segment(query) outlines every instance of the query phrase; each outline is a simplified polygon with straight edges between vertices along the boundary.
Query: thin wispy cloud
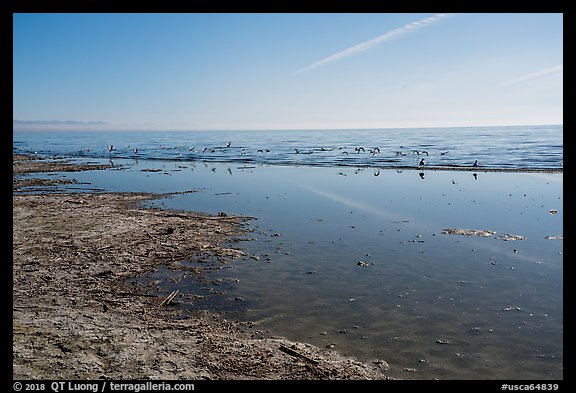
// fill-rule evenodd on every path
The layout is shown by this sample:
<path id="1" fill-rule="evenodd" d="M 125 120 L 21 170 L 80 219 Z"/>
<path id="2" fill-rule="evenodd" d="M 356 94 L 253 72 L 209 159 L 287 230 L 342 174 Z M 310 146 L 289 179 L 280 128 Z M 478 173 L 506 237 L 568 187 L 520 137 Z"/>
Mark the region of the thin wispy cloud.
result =
<path id="1" fill-rule="evenodd" d="M 523 75 L 519 77 L 501 83 L 498 87 L 502 87 L 520 84 L 520 83 L 524 83 L 529 81 L 547 76 L 563 73 L 563 64 L 551 67 L 538 71 Z"/>
<path id="2" fill-rule="evenodd" d="M 360 43 L 337 53 L 315 62 L 299 70 L 298 73 L 302 73 L 332 62 L 351 56 L 364 52 L 380 44 L 399 38 L 422 28 L 436 23 L 442 19 L 454 14 L 437 14 L 433 16 L 424 18 L 395 29 L 370 40 Z"/>

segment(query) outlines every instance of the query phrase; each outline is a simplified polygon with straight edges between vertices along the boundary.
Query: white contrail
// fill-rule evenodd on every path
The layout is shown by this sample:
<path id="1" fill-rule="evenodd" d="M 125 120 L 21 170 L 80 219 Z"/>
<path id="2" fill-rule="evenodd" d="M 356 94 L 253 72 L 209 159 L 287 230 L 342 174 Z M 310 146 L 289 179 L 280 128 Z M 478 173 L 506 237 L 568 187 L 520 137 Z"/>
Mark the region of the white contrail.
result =
<path id="1" fill-rule="evenodd" d="M 437 14 L 433 16 L 424 18 L 388 32 L 373 39 L 356 45 L 318 61 L 307 66 L 299 70 L 298 73 L 305 72 L 331 62 L 356 54 L 363 52 L 377 45 L 400 37 L 423 27 L 428 26 L 452 14 Z"/>
<path id="2" fill-rule="evenodd" d="M 547 68 L 546 69 L 527 74 L 521 76 L 501 83 L 498 87 L 501 87 L 518 84 L 549 75 L 563 72 L 563 64 Z"/>
<path id="3" fill-rule="evenodd" d="M 297 184 L 301 187 L 319 195 L 349 207 L 357 209 L 371 214 L 384 219 L 402 219 L 398 215 L 388 211 L 376 207 L 363 202 L 352 199 L 345 196 L 330 192 L 319 189 L 315 187 L 302 184 Z"/>

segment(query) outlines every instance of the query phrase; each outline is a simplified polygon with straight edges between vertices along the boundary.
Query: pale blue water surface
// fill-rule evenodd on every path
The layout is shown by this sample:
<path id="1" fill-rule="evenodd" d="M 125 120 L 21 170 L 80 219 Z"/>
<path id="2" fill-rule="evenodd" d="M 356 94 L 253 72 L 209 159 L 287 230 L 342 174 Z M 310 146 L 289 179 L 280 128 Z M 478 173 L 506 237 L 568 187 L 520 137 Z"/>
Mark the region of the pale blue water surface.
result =
<path id="1" fill-rule="evenodd" d="M 72 190 L 140 191 L 161 193 L 199 190 L 153 201 L 150 206 L 255 217 L 249 224 L 251 240 L 231 244 L 242 249 L 246 255 L 198 278 L 187 276 L 175 284 L 171 279 L 184 273 L 160 271 L 142 279 L 150 281 L 162 279 L 167 292 L 176 289 L 205 297 L 182 305 L 186 308 L 209 308 L 229 314 L 234 318 L 259 322 L 256 329 L 339 351 L 367 362 L 382 358 L 390 364 L 390 375 L 407 379 L 519 379 L 546 380 L 563 378 L 563 240 L 550 237 L 563 236 L 563 173 L 494 173 L 481 170 L 441 171 L 425 169 L 388 169 L 372 165 L 336 165 L 332 162 L 300 165 L 272 165 L 259 161 L 176 160 L 106 157 L 83 157 L 67 154 L 83 161 L 110 163 L 110 170 L 60 174 L 80 181 Z M 496 231 L 491 237 L 453 235 L 442 232 L 450 227 Z M 481 160 L 497 167 L 522 166 L 522 160 L 511 160 L 503 166 L 486 157 Z M 15 147 L 24 151 L 34 144 L 15 137 Z M 44 153 L 66 155 L 64 141 L 56 154 L 44 143 Z M 549 160 L 544 167 L 561 167 L 561 159 Z M 524 240 L 503 240 L 499 235 L 521 235 Z M 479 159 L 461 154 L 457 164 Z M 466 142 L 454 142 L 448 155 Z M 228 142 L 232 135 L 211 136 Z M 538 160 L 529 153 L 532 169 Z M 378 156 L 366 154 L 365 161 Z"/>
<path id="2" fill-rule="evenodd" d="M 118 132 L 71 132 L 67 131 L 37 132 L 14 132 L 14 148 L 19 152 L 99 158 L 130 158 L 190 161 L 208 161 L 289 165 L 386 167 L 401 166 L 417 166 L 423 157 L 427 166 L 471 166 L 476 159 L 481 167 L 514 169 L 563 168 L 563 125 L 545 126 L 483 127 L 347 130 L 238 131 Z M 114 150 L 108 151 L 107 146 L 112 146 Z"/>

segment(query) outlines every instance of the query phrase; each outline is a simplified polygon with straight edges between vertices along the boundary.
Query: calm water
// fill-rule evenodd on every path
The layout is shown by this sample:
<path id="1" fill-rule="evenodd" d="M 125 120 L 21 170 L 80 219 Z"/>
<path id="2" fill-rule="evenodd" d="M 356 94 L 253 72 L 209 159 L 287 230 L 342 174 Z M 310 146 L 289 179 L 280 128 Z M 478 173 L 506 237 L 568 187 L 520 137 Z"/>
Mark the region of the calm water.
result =
<path id="1" fill-rule="evenodd" d="M 13 145 L 16 151 L 49 155 L 118 159 L 124 158 L 159 159 L 190 161 L 253 163 L 291 165 L 392 167 L 399 166 L 417 166 L 423 157 L 427 166 L 471 166 L 477 159 L 480 166 L 486 168 L 530 169 L 539 168 L 563 168 L 563 126 L 519 126 L 505 127 L 348 130 L 326 130 L 266 131 L 174 132 L 15 132 Z M 110 144 L 116 149 L 110 153 L 107 148 Z"/>
<path id="2" fill-rule="evenodd" d="M 563 235 L 563 174 L 446 171 L 379 169 L 380 164 L 370 167 L 330 166 L 329 162 L 306 162 L 306 166 L 249 164 L 235 160 L 226 163 L 201 160 L 121 159 L 115 156 L 110 170 L 62 174 L 79 180 L 76 191 L 90 190 L 171 192 L 196 189 L 200 191 L 157 200 L 150 205 L 215 213 L 219 212 L 256 217 L 250 224 L 252 240 L 233 244 L 243 249 L 247 256 L 214 270 L 201 279 L 162 270 L 143 279 L 151 281 L 161 279 L 167 291 L 177 289 L 204 297 L 183 306 L 190 308 L 211 307 L 240 319 L 258 321 L 257 329 L 337 350 L 365 361 L 384 358 L 390 365 L 390 374 L 404 379 L 521 379 L 542 380 L 563 378 L 563 240 L 545 238 Z M 22 151 L 42 146 L 47 154 L 76 155 L 64 142 L 54 147 L 46 141 L 35 142 L 14 136 L 15 147 Z M 562 167 L 561 128 L 556 141 L 560 146 L 554 155 L 524 151 L 524 157 L 545 167 Z M 489 238 L 443 234 L 445 228 L 465 228 L 497 231 Z M 434 153 L 448 148 L 408 144 L 404 138 L 402 146 L 427 150 L 431 161 Z M 281 136 L 252 133 L 262 137 L 244 145 L 254 146 Z M 542 133 L 535 133 L 531 146 L 546 146 Z M 505 234 L 522 235 L 524 240 L 506 241 L 496 236 Z M 107 152 L 82 161 L 108 162 Z M 501 161 L 478 147 L 472 150 L 486 152 L 482 161 L 497 162 Z M 353 153 L 368 163 L 378 155 Z M 219 135 L 226 145 L 237 134 Z M 560 153 L 554 164 L 541 162 Z M 455 141 L 447 155 L 456 156 Z M 471 161 L 464 155 L 459 156 L 462 163 Z M 102 137 L 91 143 L 102 144 Z"/>

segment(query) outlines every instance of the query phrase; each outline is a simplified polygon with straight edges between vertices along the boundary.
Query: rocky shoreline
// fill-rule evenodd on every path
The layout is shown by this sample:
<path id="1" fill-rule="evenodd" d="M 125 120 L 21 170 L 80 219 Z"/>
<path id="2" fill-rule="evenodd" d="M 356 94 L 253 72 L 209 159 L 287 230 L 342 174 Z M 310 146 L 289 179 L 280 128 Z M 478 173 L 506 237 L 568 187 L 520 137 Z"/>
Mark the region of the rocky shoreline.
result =
<path id="1" fill-rule="evenodd" d="M 242 251 L 222 246 L 243 234 L 243 223 L 248 219 L 226 215 L 210 216 L 197 213 L 142 208 L 139 203 L 160 195 L 136 193 L 19 193 L 20 187 L 47 184 L 45 179 L 34 178 L 34 173 L 43 172 L 107 169 L 104 165 L 75 165 L 62 161 L 37 160 L 30 156 L 13 155 L 13 379 L 155 379 L 159 380 L 240 379 L 386 379 L 386 362 L 381 360 L 368 365 L 340 355 L 336 352 L 271 336 L 253 324 L 227 320 L 211 311 L 196 311 L 181 317 L 178 307 L 178 294 L 171 298 L 159 288 L 155 292 L 127 281 L 163 267 L 182 269 L 178 261 L 187 260 L 201 261 L 200 255 L 216 255 L 222 263 L 242 255 Z M 197 267 L 189 267 L 190 274 L 203 274 L 200 261 Z M 50 179 L 50 183 L 69 180 Z"/>

